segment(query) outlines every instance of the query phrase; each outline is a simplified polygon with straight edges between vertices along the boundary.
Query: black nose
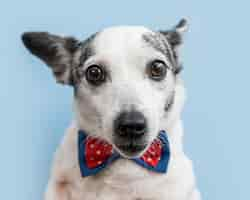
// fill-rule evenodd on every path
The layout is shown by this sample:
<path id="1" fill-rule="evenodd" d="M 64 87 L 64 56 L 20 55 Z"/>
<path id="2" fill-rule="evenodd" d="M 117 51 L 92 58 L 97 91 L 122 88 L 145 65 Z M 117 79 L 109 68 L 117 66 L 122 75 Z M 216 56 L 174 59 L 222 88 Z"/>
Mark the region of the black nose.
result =
<path id="1" fill-rule="evenodd" d="M 115 132 L 121 137 L 128 138 L 138 138 L 144 135 L 146 131 L 147 127 L 146 120 L 142 113 L 134 111 L 130 112 L 124 112 L 119 115 L 115 121 Z"/>

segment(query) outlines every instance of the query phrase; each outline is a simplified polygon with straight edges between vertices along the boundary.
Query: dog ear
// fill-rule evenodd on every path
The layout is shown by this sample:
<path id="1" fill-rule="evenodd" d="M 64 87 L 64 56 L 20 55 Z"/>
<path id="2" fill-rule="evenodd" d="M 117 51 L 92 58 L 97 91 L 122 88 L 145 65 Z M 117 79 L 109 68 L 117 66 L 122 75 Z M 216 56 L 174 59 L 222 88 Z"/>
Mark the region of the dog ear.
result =
<path id="1" fill-rule="evenodd" d="M 63 37 L 55 35 L 45 32 L 27 32 L 22 35 L 22 40 L 25 46 L 32 54 L 36 56 L 42 60 L 51 68 L 56 79 L 59 83 L 71 85 L 73 84 L 72 71 L 72 62 L 75 51 L 79 48 L 80 44 L 77 40 L 72 37 Z"/>
<path id="2" fill-rule="evenodd" d="M 177 63 L 177 68 L 175 73 L 178 74 L 182 69 L 182 67 L 180 63 L 178 54 L 180 53 L 178 51 L 183 41 L 183 37 L 184 33 L 188 30 L 188 23 L 186 19 L 181 19 L 179 22 L 173 29 L 165 31 L 159 31 L 167 40 L 171 46 L 173 51 L 173 55 Z"/>
<path id="3" fill-rule="evenodd" d="M 182 44 L 183 38 L 184 33 L 188 30 L 188 24 L 186 19 L 181 19 L 179 22 L 173 29 L 165 31 L 159 31 L 160 33 L 164 35 L 172 47 L 174 49 L 175 49 Z"/>

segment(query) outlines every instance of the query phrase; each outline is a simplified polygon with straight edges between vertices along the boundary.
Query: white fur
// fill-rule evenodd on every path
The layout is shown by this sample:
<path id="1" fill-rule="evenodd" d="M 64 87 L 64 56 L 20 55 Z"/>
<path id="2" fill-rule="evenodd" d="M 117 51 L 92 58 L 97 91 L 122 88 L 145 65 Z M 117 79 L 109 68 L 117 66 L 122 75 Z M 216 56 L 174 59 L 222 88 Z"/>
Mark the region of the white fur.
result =
<path id="1" fill-rule="evenodd" d="M 106 69 L 112 74 L 110 81 L 94 91 L 85 80 L 82 81 L 77 98 L 75 98 L 74 106 L 76 114 L 76 118 L 66 132 L 61 144 L 56 152 L 51 174 L 46 193 L 45 200 L 199 200 L 200 196 L 196 186 L 192 168 L 192 163 L 186 156 L 183 151 L 183 144 L 182 139 L 183 135 L 182 124 L 180 118 L 181 111 L 184 103 L 185 96 L 184 88 L 182 82 L 178 76 L 175 78 L 171 71 L 168 72 L 166 80 L 161 83 L 154 82 L 147 77 L 145 71 L 145 64 L 147 60 L 153 57 L 163 59 L 166 63 L 170 62 L 161 54 L 141 41 L 141 35 L 151 31 L 142 27 L 118 27 L 107 29 L 100 33 L 94 41 L 94 46 L 96 50 L 96 54 L 87 60 L 83 67 L 83 69 L 93 63 L 101 63 L 110 68 Z M 86 130 L 91 134 L 95 134 L 112 143 L 113 122 L 117 114 L 124 109 L 130 110 L 132 105 L 144 114 L 148 120 L 150 133 L 148 140 L 151 141 L 155 138 L 159 130 L 166 129 L 169 138 L 171 154 L 168 171 L 166 174 L 158 174 L 147 170 L 126 159 L 121 159 L 113 163 L 98 175 L 82 178 L 80 174 L 77 153 L 77 130 L 82 129 Z M 175 98 L 174 103 L 168 113 L 164 112 L 165 101 L 174 90 L 175 92 Z"/>

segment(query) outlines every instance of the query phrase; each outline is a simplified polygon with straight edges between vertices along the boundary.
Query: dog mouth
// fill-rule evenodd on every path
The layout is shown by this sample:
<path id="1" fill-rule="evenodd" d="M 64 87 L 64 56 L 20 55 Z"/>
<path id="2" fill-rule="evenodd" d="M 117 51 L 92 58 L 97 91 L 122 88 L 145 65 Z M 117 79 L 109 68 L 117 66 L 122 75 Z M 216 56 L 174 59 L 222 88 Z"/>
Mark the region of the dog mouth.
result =
<path id="1" fill-rule="evenodd" d="M 148 144 L 144 143 L 139 144 L 133 141 L 130 142 L 126 144 L 115 144 L 116 147 L 120 153 L 127 157 L 136 157 L 138 156 L 146 149 L 147 145 Z"/>

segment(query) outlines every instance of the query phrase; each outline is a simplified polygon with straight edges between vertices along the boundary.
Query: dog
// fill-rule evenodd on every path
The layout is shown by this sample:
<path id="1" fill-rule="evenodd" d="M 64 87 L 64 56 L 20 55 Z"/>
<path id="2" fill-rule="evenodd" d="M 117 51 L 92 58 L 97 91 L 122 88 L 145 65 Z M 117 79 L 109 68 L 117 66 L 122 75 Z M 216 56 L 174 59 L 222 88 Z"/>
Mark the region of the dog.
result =
<path id="1" fill-rule="evenodd" d="M 179 48 L 183 41 L 183 35 L 189 27 L 186 19 L 181 19 L 177 25 L 167 31 L 153 31 L 142 26 L 119 26 L 107 28 L 92 35 L 84 41 L 80 41 L 72 37 L 59 36 L 44 32 L 25 32 L 22 36 L 22 41 L 28 50 L 47 64 L 52 71 L 57 82 L 66 85 L 72 86 L 74 93 L 74 109 L 75 117 L 56 152 L 44 200 L 200 200 L 200 193 L 197 188 L 191 162 L 183 152 L 183 129 L 180 117 L 185 99 L 185 92 L 184 85 L 180 77 L 182 66 L 179 54 Z M 159 132 L 163 137 L 159 139 Z"/>

